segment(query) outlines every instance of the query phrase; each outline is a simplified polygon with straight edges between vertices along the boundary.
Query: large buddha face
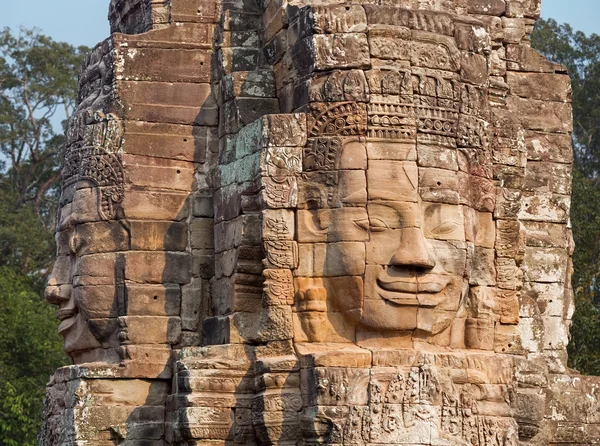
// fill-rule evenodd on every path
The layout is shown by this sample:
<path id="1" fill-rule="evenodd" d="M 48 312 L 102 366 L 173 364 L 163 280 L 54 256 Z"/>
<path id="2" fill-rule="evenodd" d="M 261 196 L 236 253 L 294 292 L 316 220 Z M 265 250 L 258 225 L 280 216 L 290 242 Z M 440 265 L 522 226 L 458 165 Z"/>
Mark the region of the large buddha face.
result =
<path id="1" fill-rule="evenodd" d="M 341 158 L 365 169 L 347 169 L 326 173 L 325 177 L 337 178 L 336 186 L 319 188 L 311 179 L 322 180 L 323 174 L 306 173 L 306 182 L 300 185 L 300 200 L 313 209 L 298 209 L 297 225 L 300 265 L 297 271 L 297 288 L 303 301 L 326 299 L 326 315 L 335 332 L 345 338 L 354 336 L 349 326 L 372 332 L 409 332 L 423 336 L 434 335 L 450 328 L 453 321 L 464 308 L 470 285 L 493 286 L 495 278 L 493 261 L 494 225 L 492 216 L 495 189 L 491 180 L 472 176 L 467 170 L 467 155 L 459 149 L 417 144 L 411 147 L 384 142 L 354 141 L 343 146 Z M 438 162 L 448 169 L 427 166 L 426 156 L 439 156 Z M 307 302 L 300 305 L 300 312 L 312 306 Z M 380 159 L 383 155 L 395 159 Z M 326 291 L 318 294 L 319 287 Z"/>
<path id="2" fill-rule="evenodd" d="M 368 327 L 385 330 L 422 330 L 429 333 L 435 333 L 448 326 L 457 310 L 466 290 L 466 253 L 464 213 L 461 205 L 423 201 L 419 193 L 419 177 L 428 171 L 422 168 L 420 176 L 416 161 L 395 161 L 369 160 L 366 172 L 367 180 L 367 220 L 355 222 L 365 233 L 366 266 L 364 278 L 364 295 L 360 323 Z M 439 178 L 441 189 L 446 178 Z"/>
<path id="3" fill-rule="evenodd" d="M 493 293 L 496 277 L 494 261 L 495 225 L 493 217 L 496 196 L 490 140 L 493 134 L 486 86 L 463 81 L 460 74 L 417 67 L 409 69 L 374 69 L 365 73 L 366 90 L 370 92 L 367 103 L 345 102 L 313 105 L 309 119 L 309 138 L 304 158 L 304 174 L 299 186 L 299 207 L 297 221 L 300 266 L 296 272 L 299 305 L 296 312 L 305 332 L 319 332 L 309 326 L 325 318 L 332 329 L 324 330 L 345 339 L 357 340 L 357 332 L 376 333 L 402 332 L 425 339 L 444 332 L 447 344 L 454 320 L 470 318 L 466 310 L 470 287 L 483 287 L 482 293 Z M 345 78 L 332 74 L 323 87 L 335 77 L 342 86 L 350 82 L 360 85 L 360 73 L 350 72 Z M 325 295 L 326 305 L 309 305 L 308 300 L 323 301 Z"/>
<path id="4" fill-rule="evenodd" d="M 57 237 L 58 256 L 48 282 L 45 294 L 47 300 L 58 307 L 56 315 L 60 322 L 58 332 L 64 339 L 65 352 L 75 358 L 85 353 L 101 347 L 107 342 L 114 327 L 106 327 L 104 323 L 113 316 L 114 284 L 109 284 L 109 277 L 89 277 L 94 255 L 87 255 L 88 241 L 84 239 L 85 223 L 77 220 L 84 216 L 72 207 L 80 208 L 82 204 L 88 206 L 94 202 L 95 194 L 93 189 L 84 189 L 76 192 L 72 202 L 62 208 Z M 97 272 L 104 268 L 99 263 Z M 102 283 L 91 283 L 99 278 Z M 106 289 L 111 294 L 105 294 Z"/>
<path id="5" fill-rule="evenodd" d="M 112 115 L 106 116 L 100 112 L 74 118 L 68 135 L 70 144 L 66 153 L 63 171 L 63 186 L 56 237 L 58 254 L 45 294 L 47 300 L 58 307 L 56 315 L 60 322 L 58 330 L 65 343 L 65 352 L 72 356 L 77 363 L 108 359 L 106 353 L 119 346 L 119 317 L 123 303 L 123 267 L 119 252 L 127 247 L 126 230 L 115 220 L 122 191 L 122 168 L 116 153 L 120 143 L 121 133 L 120 125 Z"/>

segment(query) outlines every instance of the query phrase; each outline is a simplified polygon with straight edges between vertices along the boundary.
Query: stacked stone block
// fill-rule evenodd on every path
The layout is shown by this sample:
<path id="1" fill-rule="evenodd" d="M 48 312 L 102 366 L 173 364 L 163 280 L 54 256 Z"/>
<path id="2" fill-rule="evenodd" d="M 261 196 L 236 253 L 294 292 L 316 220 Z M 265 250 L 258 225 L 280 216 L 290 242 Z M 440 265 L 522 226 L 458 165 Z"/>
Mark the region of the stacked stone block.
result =
<path id="1" fill-rule="evenodd" d="M 109 14 L 113 36 L 92 52 L 80 76 L 80 106 L 71 126 L 65 164 L 57 265 L 47 295 L 58 306 L 68 351 L 79 366 L 62 369 L 49 385 L 42 444 L 315 444 L 508 445 L 594 444 L 597 440 L 597 378 L 580 378 L 566 368 L 566 342 L 573 309 L 570 280 L 573 246 L 569 223 L 571 148 L 570 86 L 564 67 L 547 61 L 529 47 L 528 37 L 539 14 L 540 0 L 411 0 L 404 2 L 289 2 L 285 1 L 113 0 Z M 138 398 L 122 399 L 122 390 L 130 383 Z"/>

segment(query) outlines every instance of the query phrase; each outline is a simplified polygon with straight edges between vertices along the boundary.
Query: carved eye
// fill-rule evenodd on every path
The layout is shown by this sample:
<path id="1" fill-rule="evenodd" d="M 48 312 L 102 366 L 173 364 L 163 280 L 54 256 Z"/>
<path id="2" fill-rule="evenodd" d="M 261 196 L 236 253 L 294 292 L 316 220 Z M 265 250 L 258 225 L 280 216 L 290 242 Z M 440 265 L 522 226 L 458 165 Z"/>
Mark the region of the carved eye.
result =
<path id="1" fill-rule="evenodd" d="M 452 233 L 459 226 L 458 223 L 451 221 L 447 222 L 445 222 L 432 229 L 432 231 L 431 232 L 437 235 L 447 235 Z"/>
<path id="2" fill-rule="evenodd" d="M 354 222 L 356 225 L 362 229 L 366 230 L 370 230 L 369 229 L 370 224 L 368 219 L 363 219 L 359 220 L 354 220 Z"/>
<path id="3" fill-rule="evenodd" d="M 376 232 L 380 232 L 384 231 L 390 227 L 382 220 L 377 218 L 372 218 L 374 219 L 371 219 L 370 227 L 371 231 Z"/>
<path id="4" fill-rule="evenodd" d="M 365 230 L 369 230 L 373 232 L 381 232 L 390 228 L 383 220 L 376 218 L 372 218 L 371 220 L 367 219 L 357 220 L 353 221 L 356 225 Z"/>

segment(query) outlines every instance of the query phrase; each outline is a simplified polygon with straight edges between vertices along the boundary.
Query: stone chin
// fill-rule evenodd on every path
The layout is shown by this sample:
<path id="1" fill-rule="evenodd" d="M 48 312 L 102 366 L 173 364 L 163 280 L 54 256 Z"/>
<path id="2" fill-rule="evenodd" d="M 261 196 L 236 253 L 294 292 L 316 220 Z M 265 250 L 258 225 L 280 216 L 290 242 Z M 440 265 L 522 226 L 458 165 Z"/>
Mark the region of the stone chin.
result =
<path id="1" fill-rule="evenodd" d="M 399 305 L 383 299 L 365 299 L 363 306 L 360 322 L 365 327 L 388 331 L 411 331 L 417 329 L 417 316 L 419 305 Z"/>
<path id="2" fill-rule="evenodd" d="M 58 330 L 59 334 L 64 337 L 64 351 L 71 356 L 79 352 L 85 352 L 102 346 L 93 335 L 90 330 L 88 324 L 83 318 L 80 312 L 76 312 L 75 314 L 68 318 L 61 321 Z"/>
<path id="3" fill-rule="evenodd" d="M 426 274 L 421 277 L 399 279 L 388 275 L 384 270 L 371 287 L 371 292 L 366 295 L 363 304 L 360 320 L 360 324 L 366 327 L 378 330 L 407 332 L 417 330 L 434 335 L 449 327 L 452 321 L 448 314 L 457 312 L 462 296 L 462 287 L 457 285 L 461 280 L 452 276 Z"/>

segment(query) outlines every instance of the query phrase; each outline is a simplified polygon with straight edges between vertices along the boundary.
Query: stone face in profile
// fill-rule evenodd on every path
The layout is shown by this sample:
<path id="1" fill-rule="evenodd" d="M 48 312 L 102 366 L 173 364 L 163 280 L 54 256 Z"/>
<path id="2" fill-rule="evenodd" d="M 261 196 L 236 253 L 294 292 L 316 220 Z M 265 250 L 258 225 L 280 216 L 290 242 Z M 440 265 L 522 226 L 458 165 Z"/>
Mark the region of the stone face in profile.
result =
<path id="1" fill-rule="evenodd" d="M 115 313 L 118 302 L 119 285 L 115 279 L 116 258 L 102 253 L 126 249 L 126 230 L 115 221 L 123 197 L 124 187 L 123 168 L 120 154 L 122 147 L 123 129 L 117 117 L 99 112 L 81 114 L 71 127 L 69 137 L 71 145 L 65 155 L 63 171 L 63 200 L 58 223 L 57 242 L 59 256 L 52 271 L 46 291 L 46 300 L 58 306 L 57 316 L 61 322 L 58 332 L 65 338 L 65 352 L 75 357 L 92 350 L 101 348 L 103 343 L 110 344 L 118 329 Z"/>
<path id="2" fill-rule="evenodd" d="M 592 444 L 598 436 L 598 378 L 577 376 L 566 367 L 566 346 L 573 305 L 570 285 L 572 240 L 568 223 L 571 161 L 569 87 L 564 67 L 548 62 L 529 47 L 528 36 L 539 13 L 539 0 L 409 0 L 398 4 L 290 3 L 112 0 L 110 10 L 112 37 L 94 50 L 82 70 L 80 104 L 69 133 L 57 237 L 58 257 L 46 295 L 57 306 L 66 349 L 77 365 L 59 370 L 48 388 L 43 444 L 139 442 L 155 445 L 211 444 L 456 445 L 486 446 Z M 131 382 L 136 398 L 123 395 Z"/>

